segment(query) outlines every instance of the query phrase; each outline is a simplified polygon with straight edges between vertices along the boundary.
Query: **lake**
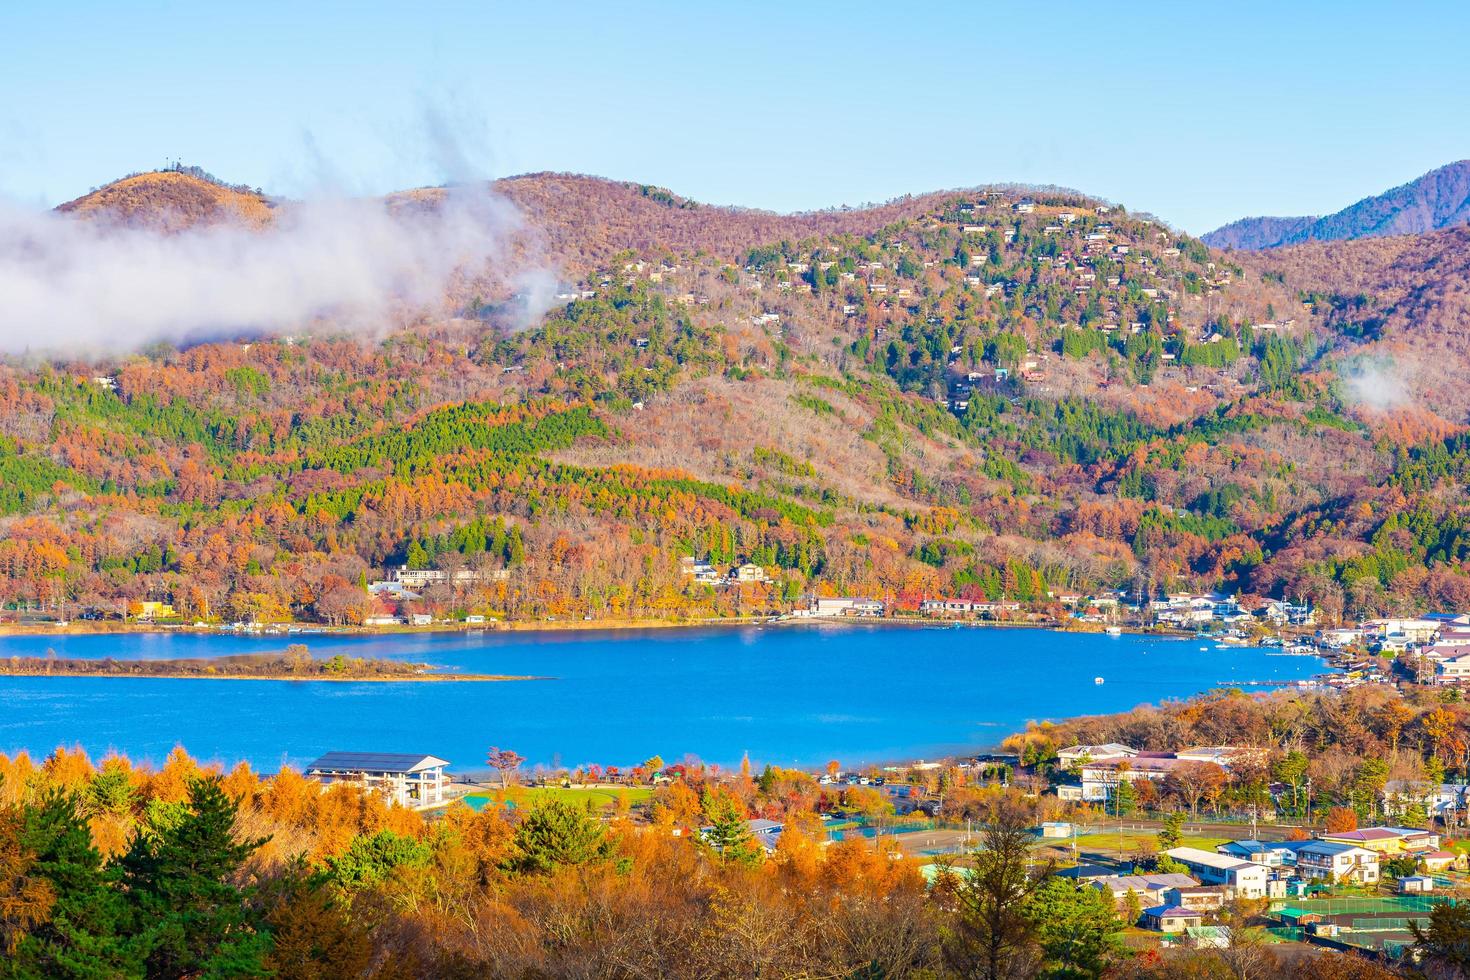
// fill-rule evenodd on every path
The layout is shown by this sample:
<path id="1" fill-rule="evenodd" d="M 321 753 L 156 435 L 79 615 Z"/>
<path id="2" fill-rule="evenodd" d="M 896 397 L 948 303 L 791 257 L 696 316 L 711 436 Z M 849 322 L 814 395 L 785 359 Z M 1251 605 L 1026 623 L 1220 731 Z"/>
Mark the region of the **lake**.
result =
<path id="1" fill-rule="evenodd" d="M 1205 641 L 1031 630 L 834 624 L 644 630 L 264 637 L 185 633 L 0 637 L 0 656 L 57 654 L 65 657 L 178 658 L 272 651 L 303 641 L 313 654 L 400 658 L 480 673 L 547 676 L 544 680 L 485 683 L 403 683 L 0 677 L 0 752 L 47 753 L 60 744 L 80 744 L 96 757 L 111 749 L 158 763 L 178 743 L 199 758 L 231 763 L 242 758 L 268 772 L 286 763 L 300 765 L 329 750 L 424 752 L 450 760 L 461 771 L 483 769 L 488 746 L 512 747 L 534 763 L 631 765 L 657 753 L 672 763 L 688 754 L 729 766 L 748 753 L 754 764 L 818 766 L 833 758 L 848 766 L 926 757 L 991 746 L 1030 720 L 1122 710 L 1235 682 L 1305 678 L 1324 669 L 1320 660 L 1252 648 L 1202 649 Z"/>

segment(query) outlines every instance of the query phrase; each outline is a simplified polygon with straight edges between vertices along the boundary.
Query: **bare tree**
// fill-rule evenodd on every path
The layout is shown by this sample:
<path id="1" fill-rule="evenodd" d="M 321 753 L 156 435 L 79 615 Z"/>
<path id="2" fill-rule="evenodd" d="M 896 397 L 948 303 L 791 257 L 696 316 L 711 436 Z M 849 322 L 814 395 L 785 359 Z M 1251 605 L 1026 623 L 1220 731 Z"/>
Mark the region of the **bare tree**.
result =
<path id="1" fill-rule="evenodd" d="M 511 774 L 515 772 L 525 761 L 524 757 L 510 749 L 502 749 L 492 746 L 489 751 L 486 762 L 499 773 L 502 789 L 508 789 Z"/>

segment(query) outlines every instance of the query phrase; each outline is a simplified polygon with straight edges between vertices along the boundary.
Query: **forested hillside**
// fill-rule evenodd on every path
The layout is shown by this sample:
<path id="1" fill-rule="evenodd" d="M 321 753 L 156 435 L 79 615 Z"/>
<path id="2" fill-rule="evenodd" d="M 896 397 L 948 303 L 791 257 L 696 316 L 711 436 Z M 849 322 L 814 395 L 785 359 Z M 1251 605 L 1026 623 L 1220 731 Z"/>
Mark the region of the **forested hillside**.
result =
<path id="1" fill-rule="evenodd" d="M 1238 220 L 1204 235 L 1202 240 L 1214 248 L 1257 250 L 1316 241 L 1336 241 L 1423 233 L 1470 223 L 1470 161 L 1463 160 L 1436 169 L 1408 183 L 1363 200 L 1326 217 L 1255 217 Z"/>
<path id="2" fill-rule="evenodd" d="M 784 610 L 810 591 L 883 595 L 898 607 L 950 593 L 1048 606 L 1050 593 L 1202 587 L 1313 599 L 1329 617 L 1470 602 L 1463 488 L 1470 464 L 1462 423 L 1470 404 L 1452 380 L 1464 366 L 1461 249 L 1433 236 L 1227 257 L 1155 221 L 1071 192 L 1006 187 L 928 195 L 870 209 L 784 216 L 699 205 L 660 189 L 559 175 L 534 175 L 498 183 L 522 213 L 521 252 L 560 280 L 552 309 L 526 329 L 508 332 L 496 312 L 510 299 L 469 275 L 448 316 L 420 314 L 383 339 L 365 339 L 313 322 L 286 338 L 254 337 L 98 359 L 0 364 L 0 596 L 8 607 L 113 615 L 131 600 L 169 601 L 183 619 L 360 621 L 373 611 L 363 585 L 390 564 L 479 573 L 425 590 L 422 609 L 526 619 L 714 615 Z M 268 200 L 182 172 L 141 179 L 162 213 L 223 220 L 215 210 L 169 202 Z M 134 222 L 148 216 L 133 177 L 67 207 Z M 769 581 L 718 589 L 680 569 L 683 557 L 760 565 Z M 1384 365 L 1405 350 L 1426 358 L 1423 374 L 1401 378 Z M 434 207 L 437 191 L 390 199 Z"/>

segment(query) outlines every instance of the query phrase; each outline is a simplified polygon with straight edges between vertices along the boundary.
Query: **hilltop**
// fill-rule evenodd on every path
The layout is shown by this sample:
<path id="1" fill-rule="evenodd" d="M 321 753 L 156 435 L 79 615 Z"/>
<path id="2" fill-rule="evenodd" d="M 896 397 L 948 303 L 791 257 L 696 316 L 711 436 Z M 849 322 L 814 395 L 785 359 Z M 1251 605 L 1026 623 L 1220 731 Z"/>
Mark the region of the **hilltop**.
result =
<path id="1" fill-rule="evenodd" d="M 128 225 L 150 227 L 165 231 L 178 231 L 190 227 L 237 221 L 253 227 L 262 227 L 271 223 L 274 204 L 260 191 L 226 184 L 196 168 L 135 174 L 110 183 L 83 196 L 60 205 L 58 211 L 83 217 L 116 221 Z"/>
<path id="2" fill-rule="evenodd" d="M 988 191 L 1013 194 L 1044 193 L 1056 200 L 1081 205 L 1102 203 L 1077 192 L 1058 188 L 1030 188 L 1017 185 L 1000 185 L 907 196 L 880 204 L 784 214 L 763 210 L 699 203 L 660 187 L 575 174 L 537 173 L 497 180 L 492 188 L 519 206 L 530 224 L 545 235 L 550 249 L 573 271 L 586 271 L 625 249 L 644 254 L 681 255 L 700 252 L 728 261 L 739 261 L 750 248 L 777 242 L 846 235 L 868 235 L 875 230 L 937 210 L 946 198 L 982 195 Z"/>
<path id="3" fill-rule="evenodd" d="M 501 328 L 504 295 L 471 292 L 446 314 L 424 309 L 383 340 L 362 341 L 316 321 L 291 334 L 46 365 L 0 364 L 0 595 L 6 603 L 111 617 L 131 599 L 166 600 L 185 618 L 356 623 L 415 612 L 522 620 L 731 616 L 786 611 L 810 592 L 879 596 L 910 610 L 926 595 L 1004 598 L 1039 616 L 1058 612 L 1057 596 L 1109 590 L 1209 589 L 1310 599 L 1331 616 L 1466 603 L 1469 512 L 1455 490 L 1470 461 L 1461 433 L 1469 405 L 1452 378 L 1464 365 L 1453 232 L 1227 255 L 1127 208 L 1063 190 L 996 188 L 922 195 L 863 210 L 783 215 L 698 204 L 668 190 L 592 178 L 540 173 L 495 185 L 522 213 L 522 251 L 558 277 L 549 311 L 518 330 Z M 443 574 L 411 598 L 388 600 L 361 587 L 395 565 Z M 1398 379 L 1380 362 L 1412 350 L 1435 363 L 1424 374 Z M 436 206 L 445 192 L 421 188 L 385 202 Z"/>
<path id="4" fill-rule="evenodd" d="M 1215 248 L 1257 250 L 1314 241 L 1332 241 L 1423 233 L 1470 222 L 1470 160 L 1462 160 L 1432 171 L 1412 181 L 1377 196 L 1366 198 L 1340 211 L 1324 217 L 1268 217 L 1240 219 L 1204 235 L 1201 240 Z"/>

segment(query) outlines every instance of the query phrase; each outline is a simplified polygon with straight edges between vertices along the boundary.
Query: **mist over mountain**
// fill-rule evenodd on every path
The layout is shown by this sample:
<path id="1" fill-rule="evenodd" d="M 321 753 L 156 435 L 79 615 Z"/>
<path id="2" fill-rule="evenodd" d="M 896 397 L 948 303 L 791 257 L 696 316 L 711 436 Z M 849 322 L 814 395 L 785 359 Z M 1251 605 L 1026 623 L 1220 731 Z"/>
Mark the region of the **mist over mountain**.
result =
<path id="1" fill-rule="evenodd" d="M 1330 241 L 1422 233 L 1470 222 L 1470 160 L 1462 160 L 1432 171 L 1412 181 L 1377 196 L 1369 197 L 1326 217 L 1249 217 L 1232 222 L 1202 236 L 1204 243 L 1220 249 L 1257 250 L 1314 241 Z"/>

